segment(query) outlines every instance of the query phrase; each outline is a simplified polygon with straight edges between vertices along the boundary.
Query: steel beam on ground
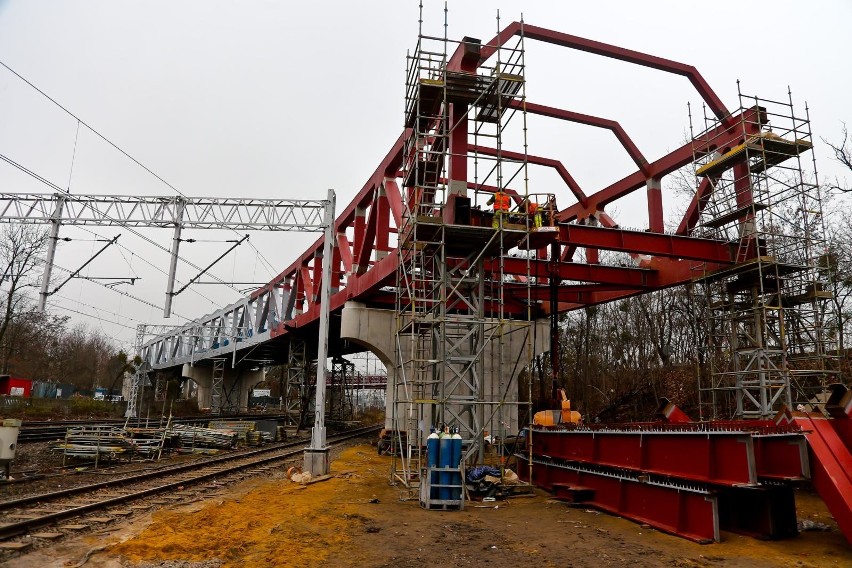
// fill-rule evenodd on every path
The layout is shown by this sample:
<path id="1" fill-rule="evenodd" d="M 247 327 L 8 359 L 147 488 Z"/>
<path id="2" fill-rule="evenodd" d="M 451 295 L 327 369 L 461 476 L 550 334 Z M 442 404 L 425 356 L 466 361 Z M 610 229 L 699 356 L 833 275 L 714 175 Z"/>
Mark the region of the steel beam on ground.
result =
<path id="1" fill-rule="evenodd" d="M 719 520 L 717 497 L 703 487 L 670 483 L 629 474 L 602 470 L 561 461 L 533 458 L 532 476 L 535 484 L 551 491 L 559 485 L 592 490 L 590 498 L 583 503 L 640 523 L 646 523 L 659 530 L 686 538 L 701 543 L 719 541 Z M 518 456 L 519 462 L 518 473 L 523 479 L 528 475 L 528 456 Z"/>
<path id="2" fill-rule="evenodd" d="M 826 419 L 822 415 L 797 413 L 792 420 L 804 430 L 810 450 L 812 482 L 819 495 L 825 502 L 848 542 L 852 545 L 852 455 L 830 423 L 832 419 Z"/>
<path id="3" fill-rule="evenodd" d="M 542 429 L 532 429 L 533 456 L 547 456 L 564 460 L 617 468 L 718 485 L 754 485 L 758 482 L 751 435 L 747 432 L 692 430 L 679 430 L 563 429 Z"/>
<path id="4" fill-rule="evenodd" d="M 810 463 L 808 457 L 806 440 L 804 434 L 800 433 L 759 434 L 753 435 L 755 458 L 758 479 L 780 481 L 803 480 L 811 477 Z"/>

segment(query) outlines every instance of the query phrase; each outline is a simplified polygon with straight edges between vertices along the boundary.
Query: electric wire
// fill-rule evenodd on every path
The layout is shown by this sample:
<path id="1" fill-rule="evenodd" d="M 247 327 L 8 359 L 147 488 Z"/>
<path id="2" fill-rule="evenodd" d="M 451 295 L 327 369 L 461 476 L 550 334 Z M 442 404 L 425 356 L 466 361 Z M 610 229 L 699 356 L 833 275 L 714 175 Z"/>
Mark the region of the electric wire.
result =
<path id="1" fill-rule="evenodd" d="M 114 288 L 96 280 L 86 279 L 86 281 L 91 282 L 120 294 L 151 307 L 159 310 L 163 310 L 163 306 L 160 306 L 149 301 L 138 297 L 125 291 Z M 54 263 L 54 268 L 70 273 L 73 271 L 60 266 Z M 171 313 L 189 322 L 194 321 L 192 319 L 174 312 Z"/>
<path id="2" fill-rule="evenodd" d="M 0 152 L 0 159 L 24 172 L 58 192 L 74 200 L 74 196 L 64 189 L 54 183 L 39 175 Z M 149 237 L 144 235 L 130 225 L 112 217 L 104 213 L 91 204 L 86 204 L 87 207 L 91 208 L 94 212 L 124 228 L 150 244 L 170 254 L 172 253 L 168 248 L 158 243 Z M 196 270 L 201 270 L 201 268 L 179 254 L 178 258 L 191 267 Z M 239 293 L 238 289 L 216 276 L 211 274 L 211 277 L 220 281 L 220 283 Z"/>
<path id="3" fill-rule="evenodd" d="M 78 130 L 81 124 L 116 150 L 182 197 L 188 198 L 188 196 L 145 165 L 118 146 L 105 136 L 91 126 L 34 84 L 10 67 L 0 59 L 0 64 L 10 72 L 43 96 L 70 116 L 78 121 Z M 263 258 L 270 270 L 270 275 L 275 276 L 274 268 L 272 265 L 254 245 L 250 242 L 250 246 Z M 236 233 L 239 234 L 235 229 L 230 229 Z M 75 153 L 76 151 L 76 137 L 75 139 Z M 70 188 L 70 177 L 69 179 L 69 190 Z"/>
<path id="4" fill-rule="evenodd" d="M 131 254 L 150 267 L 164 275 L 168 276 L 168 272 L 159 266 L 140 255 L 121 243 L 116 242 L 119 251 L 124 250 Z M 84 226 L 75 226 L 78 228 L 98 237 L 104 238 L 102 235 Z M 209 301 L 209 297 L 194 289 L 189 290 L 202 299 Z M 134 275 L 138 277 L 138 273 L 131 268 Z M 175 281 L 182 284 L 183 282 L 176 278 Z M 220 281 L 215 284 L 222 284 L 223 280 L 217 279 Z M 128 260 L 122 255 L 125 261 L 129 265 Z M 237 284 L 229 283 L 232 287 Z"/>
<path id="5" fill-rule="evenodd" d="M 81 305 L 80 306 L 92 309 L 98 312 L 128 320 L 134 322 L 145 323 L 136 318 L 101 308 L 85 302 L 81 300 L 74 299 L 59 293 L 58 293 L 53 296 L 59 298 Z"/>
<path id="6" fill-rule="evenodd" d="M 126 325 L 116 321 L 108 320 L 99 316 L 73 309 L 66 306 L 61 305 L 55 302 L 50 302 L 51 306 L 55 309 L 65 310 L 73 313 L 91 318 L 103 322 L 105 322 L 121 327 L 131 330 L 136 331 L 135 327 Z"/>

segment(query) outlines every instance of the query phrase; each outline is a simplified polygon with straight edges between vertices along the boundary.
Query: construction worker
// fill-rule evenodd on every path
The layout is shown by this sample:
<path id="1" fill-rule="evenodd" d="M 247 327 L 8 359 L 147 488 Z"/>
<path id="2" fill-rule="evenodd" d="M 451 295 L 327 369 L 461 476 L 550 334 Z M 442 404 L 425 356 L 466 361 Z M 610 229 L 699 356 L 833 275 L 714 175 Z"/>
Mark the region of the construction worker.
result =
<path id="1" fill-rule="evenodd" d="M 496 229 L 501 226 L 501 220 L 502 216 L 508 213 L 510 201 L 508 195 L 503 192 L 498 190 L 498 191 L 494 193 L 488 201 L 487 205 L 493 205 L 494 209 L 494 215 L 492 223 L 492 228 Z"/>
<path id="2" fill-rule="evenodd" d="M 528 213 L 532 216 L 533 220 L 534 227 L 537 229 L 542 227 L 542 218 L 540 208 L 536 202 L 528 202 Z"/>
<path id="3" fill-rule="evenodd" d="M 556 218 L 556 214 L 558 210 L 556 202 L 555 195 L 551 195 L 545 207 L 549 225 L 552 226 L 555 224 Z"/>
<path id="4" fill-rule="evenodd" d="M 529 197 L 525 197 L 522 201 L 519 207 L 520 212 L 529 216 L 533 219 L 534 228 L 540 228 L 542 225 L 542 219 L 540 210 L 538 204 L 535 202 L 530 200 Z"/>

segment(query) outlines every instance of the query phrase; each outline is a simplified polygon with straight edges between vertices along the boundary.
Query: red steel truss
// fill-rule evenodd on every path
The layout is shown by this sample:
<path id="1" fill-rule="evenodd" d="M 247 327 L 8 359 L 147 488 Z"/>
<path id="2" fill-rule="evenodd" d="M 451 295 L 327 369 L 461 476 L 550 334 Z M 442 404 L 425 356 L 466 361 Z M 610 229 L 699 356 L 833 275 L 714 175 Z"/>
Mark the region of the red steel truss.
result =
<path id="1" fill-rule="evenodd" d="M 664 234 L 660 179 L 694 160 L 694 155 L 714 151 L 716 147 L 696 148 L 688 144 L 650 162 L 617 121 L 526 101 L 526 113 L 611 130 L 636 165 L 636 171 L 609 186 L 592 192 L 580 187 L 565 164 L 558 157 L 526 156 L 529 164 L 554 168 L 565 184 L 566 191 L 559 199 L 576 201 L 559 212 L 558 240 L 561 259 L 557 272 L 568 282 L 558 288 L 558 310 L 563 311 L 682 283 L 691 278 L 688 260 L 722 266 L 733 262 L 730 244 L 687 236 L 710 192 L 709 184 L 700 190 L 675 235 Z M 405 197 L 399 171 L 411 129 L 406 128 L 335 222 L 331 309 L 340 309 L 348 299 L 389 307 L 397 261 L 394 253 L 398 228 L 402 225 Z M 541 41 L 687 77 L 715 115 L 724 119 L 713 145 L 741 143 L 749 116 L 730 116 L 723 103 L 693 66 L 515 21 L 475 52 L 461 44 L 448 63 L 448 69 L 473 72 L 493 55 L 496 48 L 522 32 L 526 40 Z M 252 294 L 253 299 L 279 294 L 282 290 L 292 295 L 293 318 L 270 330 L 274 337 L 315 322 L 318 311 L 322 237 L 265 286 Z M 649 217 L 648 231 L 623 231 L 605 212 L 606 205 L 645 187 Z M 470 144 L 464 128 L 453 129 L 451 177 L 467 176 L 463 158 L 471 152 L 496 154 L 496 150 Z M 600 266 L 598 250 L 625 251 L 638 260 L 635 268 Z M 546 241 L 530 243 L 536 252 L 533 271 L 544 284 L 552 272 L 544 252 L 550 243 Z M 520 282 L 527 273 L 526 266 L 507 258 L 503 274 L 515 275 Z M 509 295 L 507 313 L 527 314 L 526 299 Z M 577 248 L 586 249 L 585 264 L 571 257 Z M 503 147 L 500 152 L 504 159 L 525 155 Z M 541 302 L 536 318 L 548 313 L 547 302 Z M 547 293 L 533 289 L 534 299 L 543 299 Z M 478 191 L 494 190 L 468 182 Z M 465 116 L 452 118 L 464 127 Z"/>
<path id="2" fill-rule="evenodd" d="M 530 258 L 503 257 L 482 259 L 484 277 L 505 279 L 506 296 L 500 312 L 511 317 L 542 317 L 553 311 L 566 311 L 688 282 L 698 262 L 706 273 L 740 262 L 733 243 L 690 236 L 715 188 L 710 176 L 700 184 L 674 235 L 664 233 L 663 178 L 699 158 L 740 145 L 765 121 L 757 107 L 732 115 L 694 66 L 547 29 L 514 22 L 481 47 L 476 39 L 462 41 L 446 67 L 452 72 L 473 73 L 515 35 L 687 77 L 720 123 L 700 139 L 650 161 L 617 121 L 523 100 L 523 111 L 551 119 L 611 130 L 635 165 L 635 171 L 603 188 L 581 188 L 560 156 L 531 156 L 517 148 L 491 148 L 471 143 L 465 111 L 449 110 L 449 181 L 485 194 L 496 189 L 468 180 L 467 159 L 474 153 L 553 169 L 565 185 L 557 194 L 561 206 L 552 227 L 518 244 Z M 661 410 L 659 422 L 622 426 L 570 428 L 533 431 L 530 455 L 520 457 L 520 473 L 532 474 L 535 482 L 557 493 L 700 542 L 718 541 L 720 527 L 773 536 L 790 530 L 792 492 L 782 482 L 812 477 L 848 538 L 852 539 L 852 418 L 852 397 L 842 393 L 831 407 L 836 415 L 832 420 L 797 415 L 789 425 L 771 422 L 695 423 L 670 404 Z M 400 172 L 412 134 L 411 124 L 405 128 L 334 223 L 330 309 L 338 310 L 350 299 L 381 308 L 393 305 L 399 256 L 395 252 L 408 201 L 412 196 Z M 318 321 L 323 243 L 322 236 L 276 277 L 252 294 L 252 300 L 285 298 L 289 320 L 271 323 L 271 338 L 280 337 Z M 644 188 L 649 221 L 646 231 L 623 230 L 605 211 L 608 205 Z M 633 266 L 607 266 L 600 263 L 600 249 L 630 254 Z M 459 269 L 472 259 L 448 258 L 447 264 Z M 521 205 L 520 191 L 510 195 L 515 205 Z M 737 520 L 753 514 L 748 524 Z"/>

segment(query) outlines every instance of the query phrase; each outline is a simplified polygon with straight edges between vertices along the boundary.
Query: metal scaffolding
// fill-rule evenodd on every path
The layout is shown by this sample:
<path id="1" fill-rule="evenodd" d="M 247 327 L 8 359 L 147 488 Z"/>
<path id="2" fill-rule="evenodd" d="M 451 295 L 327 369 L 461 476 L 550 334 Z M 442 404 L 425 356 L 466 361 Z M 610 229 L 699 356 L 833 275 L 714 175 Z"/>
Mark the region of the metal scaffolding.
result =
<path id="1" fill-rule="evenodd" d="M 703 415 L 712 418 L 768 418 L 783 405 L 813 410 L 824 402 L 823 394 L 836 372 L 824 327 L 830 293 L 824 283 L 825 271 L 820 262 L 826 251 L 820 187 L 813 158 L 811 131 L 807 108 L 804 117 L 797 115 L 790 94 L 786 103 L 739 94 L 740 110 L 720 120 L 705 118 L 705 130 L 693 137 L 698 193 L 704 207 L 693 235 L 724 240 L 733 244 L 737 262 L 726 269 L 701 264 L 693 289 L 700 295 L 710 369 L 710 384 L 699 385 Z M 743 135 L 738 144 L 714 145 L 714 136 L 722 122 L 736 116 Z"/>
<path id="2" fill-rule="evenodd" d="M 513 333 L 532 335 L 529 311 L 512 320 L 504 311 L 508 284 L 512 279 L 504 274 L 502 259 L 513 248 L 526 241 L 535 224 L 524 201 L 527 191 L 526 129 L 523 33 L 513 46 L 484 46 L 470 37 L 458 42 L 447 40 L 445 10 L 444 37 L 429 37 L 421 32 L 415 49 L 408 57 L 404 125 L 412 130 L 403 147 L 402 179 L 405 190 L 403 217 L 398 239 L 399 268 L 397 272 L 395 370 L 388 396 L 393 396 L 392 417 L 395 450 L 391 478 L 411 489 L 418 486 L 425 442 L 431 427 L 455 427 L 462 437 L 463 463 L 483 463 L 486 435 L 500 440 L 518 420 L 518 386 L 512 381 L 513 369 L 500 369 L 506 338 Z M 516 138 L 522 138 L 524 154 L 511 160 L 502 155 L 503 138 L 513 116 L 520 115 L 523 122 Z M 491 215 L 487 198 L 504 193 L 513 196 L 515 208 Z M 451 44 L 463 56 L 460 66 L 448 66 L 448 48 Z M 528 347 L 514 365 L 523 369 L 533 357 Z M 479 54 L 493 48 L 493 66 L 484 66 Z M 488 154 L 478 149 L 487 141 L 495 146 Z M 524 188 L 517 192 L 508 188 L 513 184 Z"/>
<path id="3" fill-rule="evenodd" d="M 226 406 L 223 400 L 224 392 L 224 368 L 225 360 L 221 358 L 217 358 L 213 360 L 213 365 L 211 391 L 211 414 L 217 415 L 222 414 Z"/>
<path id="4" fill-rule="evenodd" d="M 328 387 L 328 395 L 327 408 L 329 419 L 343 421 L 352 419 L 354 413 L 352 396 L 353 389 L 357 387 L 356 381 L 355 364 L 345 358 L 337 356 L 332 358 L 331 378 Z"/>
<path id="5" fill-rule="evenodd" d="M 304 426 L 303 419 L 310 414 L 305 407 L 310 401 L 310 396 L 308 373 L 310 363 L 307 354 L 307 347 L 304 339 L 293 336 L 288 343 L 288 359 L 286 369 L 287 376 L 283 394 L 283 410 L 290 425 Z"/>

